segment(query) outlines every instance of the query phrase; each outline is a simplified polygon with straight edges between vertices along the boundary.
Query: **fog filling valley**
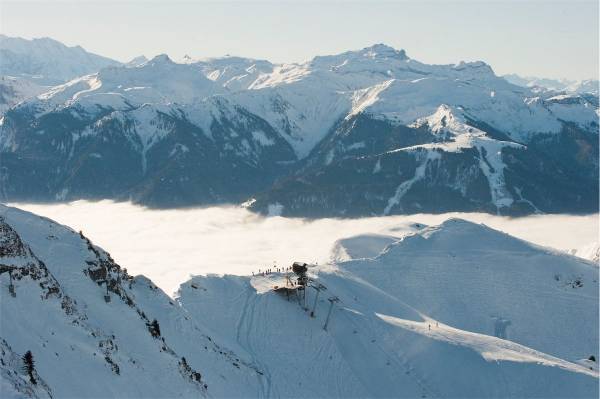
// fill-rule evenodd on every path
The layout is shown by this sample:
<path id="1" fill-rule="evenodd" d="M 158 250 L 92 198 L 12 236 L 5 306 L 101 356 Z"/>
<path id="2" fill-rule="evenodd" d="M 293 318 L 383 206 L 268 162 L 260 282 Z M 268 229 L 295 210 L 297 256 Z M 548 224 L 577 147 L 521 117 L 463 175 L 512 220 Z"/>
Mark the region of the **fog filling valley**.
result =
<path id="1" fill-rule="evenodd" d="M 179 285 L 193 275 L 208 274 L 226 274 L 247 275 L 274 265 L 289 266 L 294 260 L 323 263 L 328 261 L 335 241 L 360 234 L 387 234 L 402 237 L 408 224 L 415 222 L 430 225 L 436 225 L 451 217 L 458 217 L 486 225 L 537 244 L 567 251 L 588 246 L 598 241 L 598 215 L 577 216 L 567 215 L 539 215 L 520 218 L 512 218 L 476 213 L 423 214 L 349 219 L 324 219 L 312 220 L 278 217 L 263 217 L 240 207 L 219 207 L 173 210 L 152 210 L 129 203 L 75 201 L 68 204 L 9 204 L 19 208 L 45 216 L 83 232 L 95 244 L 103 248 L 132 275 L 143 274 L 151 279 L 171 296 L 178 289 Z"/>

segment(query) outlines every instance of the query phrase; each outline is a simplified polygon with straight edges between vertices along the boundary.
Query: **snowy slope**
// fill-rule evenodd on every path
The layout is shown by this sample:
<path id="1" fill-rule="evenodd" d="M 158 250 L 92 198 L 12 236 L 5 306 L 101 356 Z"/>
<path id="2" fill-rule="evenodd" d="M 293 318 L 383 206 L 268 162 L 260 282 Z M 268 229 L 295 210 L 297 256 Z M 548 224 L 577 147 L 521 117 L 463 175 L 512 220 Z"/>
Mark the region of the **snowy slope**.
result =
<path id="1" fill-rule="evenodd" d="M 41 86 L 36 83 L 26 79 L 18 77 L 6 76 L 0 76 L 0 116 L 8 109 L 25 100 L 40 94 L 49 88 L 45 86 Z"/>
<path id="2" fill-rule="evenodd" d="M 571 254 L 593 262 L 600 266 L 600 245 L 597 241 L 583 246 L 579 248 L 572 249 L 570 252 Z"/>
<path id="3" fill-rule="evenodd" d="M 205 323 L 193 321 L 184 310 L 147 279 L 130 276 L 113 261 L 107 253 L 91 244 L 84 236 L 51 221 L 16 209 L 0 206 L 0 287 L 2 321 L 0 325 L 1 383 L 1 397 L 160 397 L 253 396 L 259 387 L 260 371 L 231 350 L 217 343 L 219 339 L 204 327 Z M 37 384 L 33 384 L 24 372 L 21 358 L 27 350 L 33 354 Z M 9 273 L 13 278 L 15 297 L 9 294 Z M 154 329 L 153 320 L 158 322 Z"/>
<path id="4" fill-rule="evenodd" d="M 302 309 L 303 302 L 272 291 L 271 287 L 285 285 L 284 276 L 278 273 L 251 277 L 219 276 L 196 277 L 181 286 L 179 300 L 192 315 L 198 314 L 248 351 L 256 363 L 263 365 L 267 379 L 266 391 L 272 396 L 303 397 L 592 397 L 598 396 L 598 370 L 596 362 L 581 360 L 598 353 L 598 269 L 588 262 L 538 247 L 482 226 L 459 220 L 450 220 L 437 227 L 424 228 L 418 233 L 401 238 L 369 236 L 347 239 L 335 247 L 359 259 L 309 269 L 315 285 L 322 284 L 327 288 L 318 299 L 315 319 Z M 323 329 L 329 306 L 328 297 L 341 299 L 334 306 L 327 332 Z M 312 311 L 316 290 L 309 288 L 306 306 Z M 384 249 L 380 255 L 368 258 L 377 248 Z"/>
<path id="5" fill-rule="evenodd" d="M 324 285 L 317 302 L 314 288 L 309 288 L 306 300 L 272 291 L 273 286 L 286 286 L 284 273 L 250 276 L 197 276 L 182 285 L 174 301 L 144 276 L 131 277 L 104 252 L 81 234 L 30 213 L 2 206 L 0 210 L 0 287 L 2 319 L 0 326 L 0 390 L 2 397 L 426 397 L 592 397 L 598 396 L 598 363 L 585 359 L 598 353 L 598 268 L 589 262 L 528 243 L 478 224 L 452 219 L 435 228 L 413 223 L 399 226 L 394 236 L 363 235 L 342 240 L 334 247 L 332 264 L 309 268 L 312 286 Z M 33 381 L 23 366 L 22 356 L 29 350 L 34 356 Z M 331 296 L 340 299 L 333 306 L 327 330 L 323 330 Z M 15 296 L 10 295 L 9 272 L 13 280 Z M 305 309 L 315 306 L 315 318 Z M 105 302 L 106 283 L 110 300 Z"/>

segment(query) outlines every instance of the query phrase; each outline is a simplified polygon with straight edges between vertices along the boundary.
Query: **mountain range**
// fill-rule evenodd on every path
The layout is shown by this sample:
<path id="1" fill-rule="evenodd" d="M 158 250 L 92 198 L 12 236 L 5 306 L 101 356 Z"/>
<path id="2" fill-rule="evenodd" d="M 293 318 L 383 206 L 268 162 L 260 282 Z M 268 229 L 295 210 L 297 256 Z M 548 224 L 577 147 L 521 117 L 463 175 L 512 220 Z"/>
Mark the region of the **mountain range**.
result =
<path id="1" fill-rule="evenodd" d="M 501 76 L 512 84 L 526 87 L 536 88 L 539 90 L 565 91 L 575 93 L 589 93 L 598 95 L 599 91 L 599 81 L 596 79 L 572 80 L 568 79 L 555 79 L 534 77 L 528 76 L 524 77 L 516 74 L 509 74 Z"/>
<path id="2" fill-rule="evenodd" d="M 144 276 L 133 276 L 84 234 L 36 215 L 0 204 L 0 391 L 2 398 L 195 397 L 339 397 L 451 397 L 504 397 L 577 398 L 598 397 L 598 267 L 593 262 L 534 245 L 481 225 L 454 218 L 434 227 L 411 223 L 398 225 L 394 236 L 362 235 L 339 240 L 332 250 L 330 263 L 308 267 L 309 286 L 303 295 L 288 284 L 294 274 L 286 271 L 248 276 L 196 276 L 183 283 L 173 298 Z"/>
<path id="3" fill-rule="evenodd" d="M 4 201 L 54 202 L 81 199 L 104 199 L 129 200 L 153 207 L 178 207 L 242 202 L 258 212 L 309 217 L 331 216 L 342 217 L 422 212 L 479 211 L 513 215 L 566 212 L 598 212 L 598 93 L 545 90 L 515 85 L 494 74 L 491 67 L 482 61 L 432 66 L 410 58 L 406 52 L 382 44 L 330 56 L 318 56 L 304 63 L 274 64 L 268 61 L 234 57 L 195 60 L 187 57 L 175 63 L 166 54 L 122 64 L 94 56 L 81 56 L 82 49 L 61 47 L 48 56 L 46 50 L 55 50 L 55 42 L 17 41 L 9 46 L 5 37 L 0 43 L 11 51 L 1 75 L 29 76 L 38 73 L 67 82 L 41 90 L 22 90 L 30 94 L 8 105 L 0 121 L 0 198 Z M 20 55 L 60 59 L 60 70 L 30 71 Z M 63 66 L 70 63 L 82 66 L 79 70 Z"/>

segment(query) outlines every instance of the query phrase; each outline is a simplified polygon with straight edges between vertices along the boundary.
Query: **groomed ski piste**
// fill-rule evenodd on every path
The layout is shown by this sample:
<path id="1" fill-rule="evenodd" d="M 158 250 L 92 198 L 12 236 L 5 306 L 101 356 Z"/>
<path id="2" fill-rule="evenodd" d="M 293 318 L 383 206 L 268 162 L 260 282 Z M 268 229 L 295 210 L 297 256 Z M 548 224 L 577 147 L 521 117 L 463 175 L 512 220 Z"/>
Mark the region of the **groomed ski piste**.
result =
<path id="1" fill-rule="evenodd" d="M 308 266 L 309 283 L 305 298 L 293 288 L 289 296 L 274 288 L 287 285 L 288 271 L 250 276 L 197 276 L 182 284 L 175 298 L 168 297 L 155 284 L 142 276 L 126 278 L 126 273 L 108 266 L 119 286 L 112 286 L 110 303 L 102 299 L 107 289 L 82 271 L 90 268 L 89 262 L 110 261 L 110 256 L 73 230 L 32 214 L 2 205 L 0 215 L 32 253 L 24 257 L 0 255 L 0 263 L 20 267 L 40 260 L 59 287 L 60 299 L 40 291 L 40 284 L 26 276 L 13 280 L 16 297 L 9 295 L 7 272 L 0 273 L 2 360 L 1 397 L 193 397 L 436 397 L 598 397 L 598 264 L 526 242 L 484 226 L 453 218 L 437 226 L 401 225 L 394 236 L 366 235 L 340 240 L 332 250 L 331 263 Z M 36 374 L 47 388 L 31 384 L 19 360 L 28 349 L 34 354 Z M 67 314 L 60 305 L 66 295 L 76 302 L 75 313 Z M 0 247 L 11 241 L 6 227 L 1 231 Z M 161 335 L 153 336 L 149 321 L 157 319 Z M 182 356 L 191 370 L 201 374 L 201 384 L 181 362 Z M 115 345 L 98 347 L 108 336 Z"/>

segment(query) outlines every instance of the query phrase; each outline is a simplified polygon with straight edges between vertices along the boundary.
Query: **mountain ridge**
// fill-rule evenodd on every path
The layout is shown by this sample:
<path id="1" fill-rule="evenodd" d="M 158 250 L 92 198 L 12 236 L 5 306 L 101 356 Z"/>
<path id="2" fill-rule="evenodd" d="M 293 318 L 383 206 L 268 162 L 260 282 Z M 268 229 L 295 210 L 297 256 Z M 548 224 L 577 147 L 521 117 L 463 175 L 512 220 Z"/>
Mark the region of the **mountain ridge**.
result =
<path id="1" fill-rule="evenodd" d="M 1 166 L 6 173 L 0 184 L 0 197 L 8 201 L 60 201 L 80 198 L 130 200 L 152 206 L 169 207 L 243 202 L 255 197 L 254 209 L 264 213 L 274 206 L 291 216 L 356 216 L 427 211 L 470 210 L 510 214 L 545 212 L 597 212 L 598 100 L 594 95 L 535 90 L 510 84 L 482 61 L 443 65 L 428 65 L 409 58 L 405 52 L 382 44 L 329 56 L 318 56 L 304 63 L 278 64 L 236 57 L 175 62 L 163 54 L 133 66 L 113 66 L 70 81 L 9 108 L 0 122 Z M 461 132 L 438 134 L 423 119 L 434 118 L 442 106 L 461 119 Z M 445 193 L 447 204 L 431 198 L 434 193 Z M 391 161 L 381 174 L 382 157 Z M 97 174 L 101 185 L 92 184 Z"/>

